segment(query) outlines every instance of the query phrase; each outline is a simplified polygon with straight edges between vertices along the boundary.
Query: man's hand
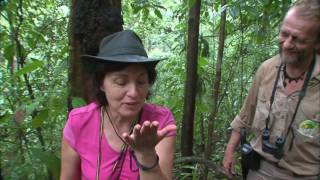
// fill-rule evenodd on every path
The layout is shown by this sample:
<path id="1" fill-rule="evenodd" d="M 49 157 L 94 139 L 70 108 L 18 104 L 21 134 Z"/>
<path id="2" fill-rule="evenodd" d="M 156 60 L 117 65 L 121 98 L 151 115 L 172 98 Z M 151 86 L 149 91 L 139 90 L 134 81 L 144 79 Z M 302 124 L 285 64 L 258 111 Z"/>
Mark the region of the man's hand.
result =
<path id="1" fill-rule="evenodd" d="M 235 172 L 235 164 L 236 164 L 234 156 L 234 151 L 232 150 L 228 150 L 228 147 L 225 152 L 224 158 L 223 161 L 224 172 L 229 179 L 234 179 L 236 173 Z"/>
<path id="2" fill-rule="evenodd" d="M 234 156 L 236 147 L 239 145 L 240 141 L 240 133 L 237 131 L 233 130 L 228 143 L 227 147 L 225 151 L 224 158 L 223 162 L 224 172 L 228 177 L 230 179 L 234 179 L 236 174 L 235 171 L 235 165 L 236 163 L 235 158 Z"/>

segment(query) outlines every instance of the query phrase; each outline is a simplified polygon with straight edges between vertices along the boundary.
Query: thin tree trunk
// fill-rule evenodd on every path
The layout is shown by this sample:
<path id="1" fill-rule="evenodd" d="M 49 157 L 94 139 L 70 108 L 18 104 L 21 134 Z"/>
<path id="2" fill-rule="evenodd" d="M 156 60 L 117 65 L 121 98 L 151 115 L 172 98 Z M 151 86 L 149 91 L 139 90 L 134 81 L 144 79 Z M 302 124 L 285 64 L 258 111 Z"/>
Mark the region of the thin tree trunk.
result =
<path id="1" fill-rule="evenodd" d="M 241 37 L 240 48 L 240 60 L 241 58 L 240 64 L 241 62 L 240 67 L 240 97 L 239 110 L 241 107 L 243 102 L 243 98 L 241 97 L 243 97 L 244 87 L 243 77 L 244 69 L 244 61 L 243 63 L 244 50 L 243 46 L 244 42 L 244 30 L 242 11 L 241 6 L 239 6 L 239 10 L 240 24 Z"/>
<path id="2" fill-rule="evenodd" d="M 188 29 L 188 33 L 187 56 L 187 74 L 185 87 L 184 102 L 184 108 L 182 124 L 181 139 L 181 152 L 182 156 L 192 156 L 193 152 L 192 153 L 193 147 L 193 133 L 194 123 L 195 103 L 197 80 L 197 67 L 198 49 L 199 27 L 201 0 L 196 0 L 193 6 L 189 9 Z"/>
<path id="3" fill-rule="evenodd" d="M 214 138 L 214 122 L 218 113 L 219 93 L 221 77 L 221 70 L 223 55 L 224 50 L 225 32 L 226 13 L 226 9 L 222 11 L 220 23 L 219 38 L 219 43 L 217 60 L 215 69 L 216 75 L 215 73 L 215 78 L 213 86 L 213 92 L 212 96 L 213 100 L 213 108 L 209 116 L 208 129 L 208 139 L 205 152 L 205 159 L 210 159 L 210 156 L 212 152 L 212 148 L 214 148 L 215 143 L 212 143 Z M 225 7 L 226 2 L 225 0 L 221 0 L 221 8 Z M 205 179 L 207 179 L 207 169 L 205 169 Z"/>

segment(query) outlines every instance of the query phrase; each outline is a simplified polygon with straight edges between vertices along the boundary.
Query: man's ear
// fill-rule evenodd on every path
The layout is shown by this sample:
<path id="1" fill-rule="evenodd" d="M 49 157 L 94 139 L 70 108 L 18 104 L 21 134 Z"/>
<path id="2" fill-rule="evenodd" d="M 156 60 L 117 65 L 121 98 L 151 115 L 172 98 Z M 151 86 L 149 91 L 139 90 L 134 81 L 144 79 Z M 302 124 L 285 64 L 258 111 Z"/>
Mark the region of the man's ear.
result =
<path id="1" fill-rule="evenodd" d="M 102 86 L 100 86 L 100 90 L 104 92 L 105 92 L 104 87 Z"/>

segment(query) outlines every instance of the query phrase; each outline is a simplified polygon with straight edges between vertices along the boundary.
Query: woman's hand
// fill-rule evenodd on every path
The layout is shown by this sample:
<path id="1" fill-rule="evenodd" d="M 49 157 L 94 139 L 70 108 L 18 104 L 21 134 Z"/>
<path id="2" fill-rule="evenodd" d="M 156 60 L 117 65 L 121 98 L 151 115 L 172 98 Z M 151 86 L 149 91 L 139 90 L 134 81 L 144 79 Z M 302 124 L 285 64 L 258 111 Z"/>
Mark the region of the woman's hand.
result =
<path id="1" fill-rule="evenodd" d="M 123 134 L 124 139 L 126 143 L 130 145 L 130 147 L 134 150 L 136 154 L 146 155 L 155 153 L 155 146 L 170 132 L 176 130 L 176 125 L 169 125 L 160 130 L 158 130 L 159 124 L 157 121 L 149 122 L 151 121 L 146 121 L 141 125 L 137 124 L 134 128 L 132 134 L 124 133 Z"/>
<path id="2" fill-rule="evenodd" d="M 125 142 L 133 149 L 136 160 L 140 165 L 139 170 L 141 180 L 147 180 L 151 179 L 156 180 L 167 180 L 172 179 L 172 170 L 174 147 L 174 143 L 175 137 L 171 137 L 165 138 L 168 133 L 176 130 L 176 125 L 169 125 L 160 130 L 159 129 L 159 123 L 156 121 L 152 122 L 146 121 L 141 125 L 135 125 L 132 134 L 124 133 L 123 136 Z M 140 167 L 148 168 L 148 170 L 144 170 Z"/>
<path id="3" fill-rule="evenodd" d="M 130 134 L 124 133 L 123 135 L 125 142 L 132 148 L 137 159 L 139 163 L 146 167 L 152 167 L 157 162 L 157 158 L 156 145 L 171 131 L 176 130 L 176 125 L 169 125 L 160 130 L 158 130 L 159 124 L 157 121 L 152 122 L 148 121 L 146 121 L 141 125 L 135 125 L 132 134 L 128 135 Z"/>

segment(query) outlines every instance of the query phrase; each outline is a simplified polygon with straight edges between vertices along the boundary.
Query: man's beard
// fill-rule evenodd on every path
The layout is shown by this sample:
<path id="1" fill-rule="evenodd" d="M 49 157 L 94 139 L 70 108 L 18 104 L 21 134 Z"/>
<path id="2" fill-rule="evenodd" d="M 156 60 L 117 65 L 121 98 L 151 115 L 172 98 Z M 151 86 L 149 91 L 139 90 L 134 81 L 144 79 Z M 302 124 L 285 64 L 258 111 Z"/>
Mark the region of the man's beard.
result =
<path id="1" fill-rule="evenodd" d="M 305 58 L 305 54 L 304 51 L 297 51 L 293 52 L 287 51 L 283 51 L 281 47 L 279 47 L 280 55 L 282 62 L 288 64 L 299 64 L 303 62 Z"/>

